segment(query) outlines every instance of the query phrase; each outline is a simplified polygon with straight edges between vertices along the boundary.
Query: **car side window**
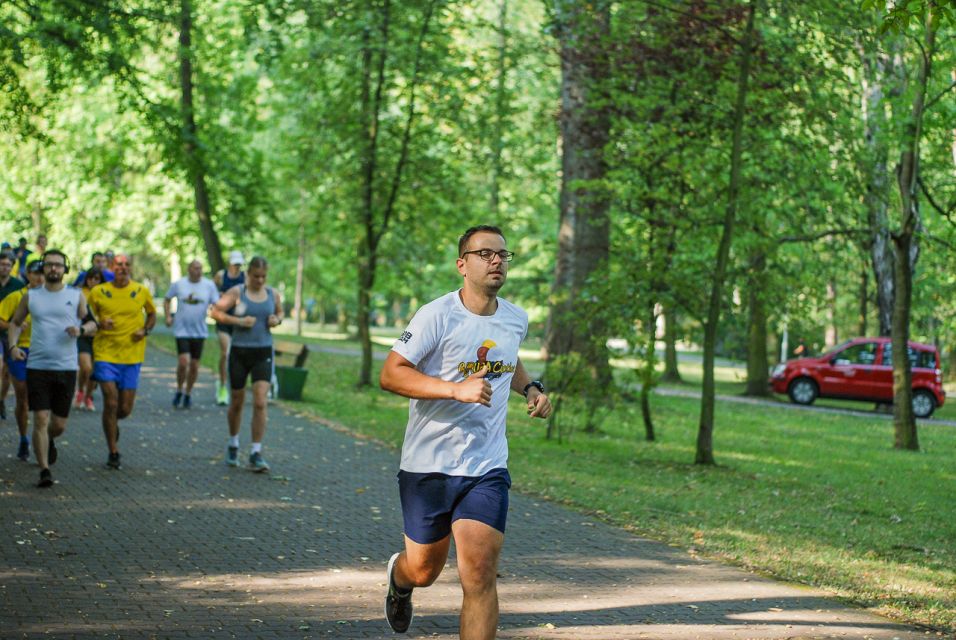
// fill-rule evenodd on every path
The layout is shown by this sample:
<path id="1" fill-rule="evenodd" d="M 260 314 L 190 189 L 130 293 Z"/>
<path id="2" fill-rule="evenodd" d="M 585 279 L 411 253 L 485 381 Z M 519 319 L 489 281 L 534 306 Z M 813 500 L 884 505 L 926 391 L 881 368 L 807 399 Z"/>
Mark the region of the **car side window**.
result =
<path id="1" fill-rule="evenodd" d="M 911 368 L 922 368 L 935 369 L 936 365 L 936 361 L 934 353 L 930 351 L 916 350 L 909 346 L 908 353 Z M 884 345 L 882 364 L 885 366 L 892 366 L 893 362 L 892 353 L 892 345 L 888 343 Z"/>
<path id="2" fill-rule="evenodd" d="M 834 365 L 849 365 L 853 364 L 862 365 L 871 365 L 875 363 L 877 350 L 877 345 L 874 341 L 851 346 L 836 355 L 832 361 Z"/>

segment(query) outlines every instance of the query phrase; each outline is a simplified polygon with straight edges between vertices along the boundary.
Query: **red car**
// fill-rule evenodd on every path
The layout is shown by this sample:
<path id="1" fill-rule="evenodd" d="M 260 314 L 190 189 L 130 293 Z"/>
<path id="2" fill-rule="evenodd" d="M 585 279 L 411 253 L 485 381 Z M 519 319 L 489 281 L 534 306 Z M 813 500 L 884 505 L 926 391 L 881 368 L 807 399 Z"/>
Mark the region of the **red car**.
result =
<path id="1" fill-rule="evenodd" d="M 798 359 L 778 364 L 772 373 L 770 384 L 775 393 L 787 394 L 794 403 L 810 405 L 819 397 L 859 400 L 884 403 L 891 403 L 893 399 L 892 384 L 892 347 L 890 337 L 857 338 L 841 344 L 822 356 Z M 945 400 L 938 350 L 932 345 L 909 342 L 909 357 L 912 368 L 913 410 L 917 417 L 928 418 Z"/>

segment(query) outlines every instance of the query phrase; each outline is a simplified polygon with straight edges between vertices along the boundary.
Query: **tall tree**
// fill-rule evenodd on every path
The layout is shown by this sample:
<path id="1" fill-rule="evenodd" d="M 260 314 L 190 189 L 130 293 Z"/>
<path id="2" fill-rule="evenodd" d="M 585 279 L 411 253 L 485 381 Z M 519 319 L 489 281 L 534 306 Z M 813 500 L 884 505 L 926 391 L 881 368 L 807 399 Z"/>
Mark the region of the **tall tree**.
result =
<path id="1" fill-rule="evenodd" d="M 370 0 L 367 8 L 368 22 L 363 34 L 360 105 L 363 128 L 362 152 L 360 160 L 361 190 L 358 212 L 360 235 L 358 243 L 358 289 L 357 326 L 362 352 L 358 386 L 369 386 L 371 382 L 372 348 L 369 320 L 371 309 L 371 297 L 375 283 L 381 242 L 393 219 L 408 160 L 414 125 L 418 116 L 416 100 L 422 76 L 423 55 L 433 15 L 439 4 L 438 0 L 428 0 L 424 5 L 419 28 L 415 41 L 411 73 L 407 85 L 407 98 L 403 105 L 404 121 L 399 136 L 399 146 L 392 170 L 383 176 L 381 166 L 383 160 L 380 143 L 383 116 L 397 105 L 388 104 L 387 69 L 393 43 L 392 0 L 383 0 L 380 6 Z"/>
<path id="2" fill-rule="evenodd" d="M 893 310 L 892 342 L 893 348 L 894 442 L 895 448 L 918 450 L 919 444 L 912 404 L 913 397 L 911 365 L 908 352 L 910 329 L 914 260 L 909 259 L 916 250 L 916 235 L 921 225 L 919 199 L 920 165 L 920 143 L 922 135 L 927 88 L 931 74 L 939 19 L 935 2 L 926 2 L 922 40 L 917 58 L 917 76 L 909 115 L 904 125 L 900 157 L 897 167 L 897 181 L 900 198 L 900 226 L 893 235 L 895 292 Z"/>
<path id="3" fill-rule="evenodd" d="M 192 45 L 192 36 L 193 16 L 191 0 L 181 0 L 179 19 L 179 47 L 178 52 L 180 67 L 179 74 L 181 97 L 182 138 L 184 162 L 194 191 L 194 206 L 199 227 L 211 269 L 217 272 L 225 267 L 218 235 L 212 221 L 210 200 L 206 180 L 206 164 L 204 160 L 196 123 L 193 93 L 193 79 L 194 51 Z"/>
<path id="4" fill-rule="evenodd" d="M 713 452 L 713 439 L 715 400 L 714 360 L 722 297 L 722 287 L 727 268 L 740 195 L 742 163 L 742 144 L 746 104 L 753 53 L 756 15 L 758 0 L 751 0 L 748 9 L 746 26 L 740 44 L 740 59 L 735 104 L 733 112 L 733 130 L 730 160 L 730 173 L 727 198 L 716 262 L 712 279 L 707 315 L 704 326 L 702 391 L 700 417 L 695 458 L 696 464 L 715 464 Z"/>
<path id="5" fill-rule="evenodd" d="M 600 320 L 600 302 L 585 294 L 589 279 L 606 265 L 609 255 L 610 235 L 609 200 L 602 184 L 606 174 L 605 148 L 609 139 L 610 121 L 605 93 L 610 69 L 606 42 L 610 26 L 610 1 L 556 0 L 554 16 L 561 57 L 561 100 L 560 123 L 562 163 L 558 244 L 545 350 L 551 363 L 561 356 L 578 354 L 591 384 L 584 386 L 590 395 L 610 384 L 611 377 L 606 346 L 606 332 Z"/>

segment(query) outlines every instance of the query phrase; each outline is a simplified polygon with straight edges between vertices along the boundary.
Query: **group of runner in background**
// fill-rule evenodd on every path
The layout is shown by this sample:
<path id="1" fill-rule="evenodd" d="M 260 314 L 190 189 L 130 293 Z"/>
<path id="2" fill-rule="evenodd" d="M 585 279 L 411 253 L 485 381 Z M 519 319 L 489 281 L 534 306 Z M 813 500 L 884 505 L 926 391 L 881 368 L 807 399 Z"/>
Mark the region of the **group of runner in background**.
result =
<path id="1" fill-rule="evenodd" d="M 97 386 L 102 394 L 102 426 L 108 450 L 107 468 L 121 469 L 119 422 L 132 414 L 147 338 L 157 321 L 157 309 L 147 287 L 131 278 L 132 260 L 127 253 L 95 252 L 88 267 L 72 278 L 69 260 L 62 251 L 47 248 L 47 236 L 39 235 L 33 251 L 21 237 L 16 248 L 5 242 L 0 249 L 0 337 L 5 354 L 0 365 L 0 419 L 6 419 L 5 400 L 11 385 L 15 393 L 15 417 L 19 434 L 17 458 L 29 460 L 31 444 L 40 470 L 39 488 L 54 485 L 50 466 L 59 458 L 54 440 L 65 431 L 70 409 L 96 411 L 94 396 Z M 252 441 L 248 467 L 260 473 L 270 470 L 262 454 L 262 441 L 266 427 L 267 397 L 274 375 L 271 329 L 283 321 L 280 295 L 266 284 L 268 264 L 261 256 L 252 259 L 246 272 L 242 252 L 232 251 L 228 267 L 215 275 L 214 281 L 204 277 L 202 263 L 196 259 L 189 264 L 186 276 L 172 283 L 163 302 L 166 325 L 172 328 L 178 352 L 176 389 L 172 403 L 175 408 L 191 409 L 193 388 L 197 378 L 210 313 L 215 320 L 221 350 L 216 391 L 216 404 L 228 406 L 229 437 L 225 461 L 231 466 L 239 466 L 239 431 L 247 379 L 251 378 L 253 394 Z M 35 414 L 32 438 L 28 430 L 28 412 Z"/>

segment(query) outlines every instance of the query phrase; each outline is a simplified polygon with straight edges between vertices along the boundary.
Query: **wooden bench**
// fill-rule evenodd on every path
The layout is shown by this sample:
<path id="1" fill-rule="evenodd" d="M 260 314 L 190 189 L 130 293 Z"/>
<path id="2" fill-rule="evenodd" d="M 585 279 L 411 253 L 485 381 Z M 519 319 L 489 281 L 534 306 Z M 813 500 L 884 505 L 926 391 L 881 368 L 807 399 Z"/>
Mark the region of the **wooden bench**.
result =
<path id="1" fill-rule="evenodd" d="M 275 363 L 278 366 L 289 366 L 299 368 L 303 368 L 309 352 L 307 346 L 304 344 L 288 341 L 274 341 Z"/>

